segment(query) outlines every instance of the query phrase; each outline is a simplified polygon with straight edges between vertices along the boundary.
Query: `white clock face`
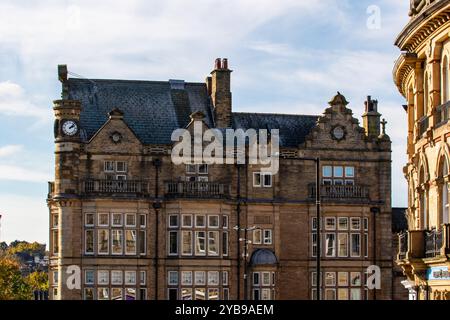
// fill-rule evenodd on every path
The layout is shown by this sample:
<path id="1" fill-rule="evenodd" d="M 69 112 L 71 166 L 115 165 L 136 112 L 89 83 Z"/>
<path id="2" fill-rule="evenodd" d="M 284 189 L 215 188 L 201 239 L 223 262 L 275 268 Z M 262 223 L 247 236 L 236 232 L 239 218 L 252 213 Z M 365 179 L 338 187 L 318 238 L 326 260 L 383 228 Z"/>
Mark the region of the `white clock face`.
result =
<path id="1" fill-rule="evenodd" d="M 75 121 L 69 120 L 67 121 L 65 121 L 62 126 L 62 130 L 65 135 L 72 136 L 76 134 L 78 130 L 77 123 L 76 125 Z"/>
<path id="2" fill-rule="evenodd" d="M 339 127 L 334 128 L 333 133 L 334 137 L 338 140 L 340 140 L 344 138 L 344 130 L 343 128 L 339 126 Z"/>

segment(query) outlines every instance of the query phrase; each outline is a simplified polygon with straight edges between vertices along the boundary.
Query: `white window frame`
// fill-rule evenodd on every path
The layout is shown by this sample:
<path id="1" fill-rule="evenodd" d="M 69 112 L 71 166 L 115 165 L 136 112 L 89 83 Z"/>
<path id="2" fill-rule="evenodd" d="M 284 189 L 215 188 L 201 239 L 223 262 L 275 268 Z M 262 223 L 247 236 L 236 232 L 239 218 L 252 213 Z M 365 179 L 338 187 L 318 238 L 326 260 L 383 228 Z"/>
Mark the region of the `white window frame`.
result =
<path id="1" fill-rule="evenodd" d="M 125 219 L 124 224 L 125 222 L 125 227 L 136 227 L 137 223 L 137 218 L 135 213 L 126 213 L 125 215 Z M 128 220 L 127 222 L 129 216 L 133 216 L 135 218 L 133 218 L 134 220 L 134 224 L 128 224 Z"/>
<path id="2" fill-rule="evenodd" d="M 111 285 L 123 285 L 123 274 L 122 270 L 111 270 Z M 119 281 L 115 281 L 114 278 L 114 274 L 120 274 Z"/>
<path id="3" fill-rule="evenodd" d="M 85 213 L 85 226 L 88 227 L 94 227 L 95 225 L 95 213 L 94 213 L 88 212 L 90 213 Z M 91 216 L 92 218 L 92 223 L 89 223 L 87 222 L 88 218 L 86 217 Z"/>
<path id="4" fill-rule="evenodd" d="M 219 271 L 208 271 L 207 276 L 207 282 L 208 286 L 219 286 L 220 284 L 220 276 Z"/>
<path id="5" fill-rule="evenodd" d="M 206 228 L 207 224 L 207 220 L 206 215 L 200 214 L 199 215 L 195 215 L 195 227 L 198 228 Z M 198 218 L 202 218 L 203 220 L 203 225 L 199 224 L 198 223 L 197 217 Z"/>
<path id="6" fill-rule="evenodd" d="M 96 229 L 97 231 L 97 251 L 98 255 L 109 255 L 110 243 L 110 234 L 109 229 L 105 229 L 104 228 L 100 229 Z M 106 244 L 107 251 L 105 252 L 100 252 L 100 247 L 99 240 L 100 242 L 100 237 L 99 235 L 101 231 L 106 231 L 107 239 L 107 246 Z"/>
<path id="7" fill-rule="evenodd" d="M 141 286 L 145 286 L 147 282 L 147 272 L 144 270 L 140 270 L 139 272 L 140 284 Z"/>
<path id="8" fill-rule="evenodd" d="M 349 285 L 349 276 L 348 272 L 338 272 L 337 275 L 337 286 L 340 287 L 348 287 Z M 345 282 L 340 284 L 341 276 L 345 275 Z"/>
<path id="9" fill-rule="evenodd" d="M 219 231 L 208 231 L 207 234 L 207 241 L 208 249 L 207 247 L 208 255 L 209 256 L 218 256 L 220 253 L 220 235 Z M 216 249 L 216 251 L 211 251 L 211 249 L 210 248 L 212 243 L 211 240 L 215 241 L 214 245 Z M 213 237 L 210 236 L 213 235 Z"/>
<path id="10" fill-rule="evenodd" d="M 192 286 L 193 281 L 192 277 L 193 277 L 192 271 L 181 271 L 181 285 L 184 286 Z"/>
<path id="11" fill-rule="evenodd" d="M 182 256 L 192 256 L 193 254 L 193 242 L 194 240 L 193 235 L 193 231 L 189 230 L 182 230 L 181 233 L 181 252 Z M 184 235 L 186 234 L 190 234 L 190 245 L 189 243 L 190 250 L 189 252 L 185 252 L 185 248 Z"/>
<path id="12" fill-rule="evenodd" d="M 204 271 L 195 271 L 194 274 L 194 282 L 195 286 L 205 286 L 206 284 L 206 272 Z"/>
<path id="13" fill-rule="evenodd" d="M 220 219 L 219 215 L 208 215 L 208 228 L 217 229 L 220 227 Z M 217 220 L 217 225 L 212 225 L 211 222 L 212 218 L 216 218 Z"/>
<path id="14" fill-rule="evenodd" d="M 87 285 L 94 285 L 95 283 L 95 270 L 91 269 L 87 270 L 85 270 L 84 284 Z M 90 273 L 92 274 L 92 282 L 88 282 L 87 278 L 88 280 L 87 274 Z"/>
<path id="15" fill-rule="evenodd" d="M 180 250 L 179 241 L 180 243 L 179 231 L 175 231 L 173 230 L 168 232 L 168 243 L 167 241 L 168 247 L 168 252 L 169 256 L 178 256 L 179 254 L 179 248 Z M 171 252 L 171 236 L 172 234 L 176 234 L 176 252 Z"/>
<path id="16" fill-rule="evenodd" d="M 97 226 L 100 227 L 108 227 L 109 225 L 109 213 L 100 212 L 99 214 L 98 212 L 97 219 L 98 219 L 97 222 Z M 100 217 L 102 216 L 106 216 L 107 218 L 107 222 L 106 224 L 102 224 L 101 222 L 101 218 Z"/>
<path id="17" fill-rule="evenodd" d="M 124 233 L 124 241 L 125 255 L 137 255 L 137 249 L 138 241 L 137 236 L 138 238 L 137 230 L 135 229 L 126 229 Z M 127 234 L 131 233 L 132 235 L 133 231 L 135 235 L 134 240 L 135 245 L 134 246 L 134 251 L 128 251 L 127 240 Z"/>
<path id="18" fill-rule="evenodd" d="M 139 224 L 140 228 L 146 228 L 147 224 L 147 215 L 145 214 L 139 214 Z M 143 220 L 144 222 L 142 225 L 141 220 L 143 216 Z"/>
<path id="19" fill-rule="evenodd" d="M 95 254 L 96 242 L 95 229 L 89 229 L 85 230 L 84 248 L 85 255 L 93 255 Z M 92 251 L 87 251 L 88 246 L 87 243 L 87 238 L 88 240 L 87 234 L 90 233 L 92 234 Z"/>
<path id="20" fill-rule="evenodd" d="M 273 184 L 273 175 L 270 173 L 262 173 L 261 176 L 263 177 L 262 182 L 262 186 L 265 188 L 271 188 Z M 269 181 L 270 179 L 270 184 L 266 184 L 266 180 L 265 182 L 266 176 L 269 176 L 270 177 Z"/>
<path id="21" fill-rule="evenodd" d="M 178 271 L 168 271 L 168 286 L 178 286 L 179 280 L 179 275 Z"/>
<path id="22" fill-rule="evenodd" d="M 260 286 L 261 282 L 261 277 L 259 272 L 253 272 L 252 277 L 252 282 L 253 286 Z M 254 280 L 258 279 L 257 280 L 257 281 Z M 255 277 L 256 274 L 256 279 Z"/>
<path id="23" fill-rule="evenodd" d="M 264 229 L 263 235 L 263 239 L 264 245 L 272 245 L 273 243 L 273 233 L 272 229 Z M 268 236 L 266 236 L 266 232 L 268 232 Z"/>
<path id="24" fill-rule="evenodd" d="M 115 166 L 115 165 L 114 161 L 109 160 L 105 160 L 104 163 L 104 167 L 103 171 L 109 173 L 114 172 Z M 113 169 L 106 168 L 108 167 L 111 166 L 112 168 Z"/>
<path id="25" fill-rule="evenodd" d="M 336 255 L 336 243 L 337 245 L 336 233 L 325 233 L 324 238 L 325 242 L 324 240 L 325 245 L 324 247 L 325 253 L 325 257 L 335 257 Z M 328 244 L 328 237 L 329 235 L 333 237 L 333 241 L 332 252 L 330 255 L 328 252 L 329 247 Z"/>
<path id="26" fill-rule="evenodd" d="M 124 283 L 126 286 L 129 285 L 136 285 L 137 281 L 137 274 L 135 270 L 125 270 L 124 275 Z M 130 278 L 126 275 L 135 275 L 130 277 L 132 278 Z"/>
<path id="27" fill-rule="evenodd" d="M 342 231 L 347 231 L 349 228 L 349 221 L 348 217 L 338 217 L 337 226 L 337 230 Z M 341 227 L 340 220 L 342 220 L 346 221 L 346 227 Z"/>
<path id="28" fill-rule="evenodd" d="M 121 213 L 111 213 L 111 226 L 114 227 L 122 227 L 123 225 L 123 214 Z M 116 216 L 119 215 L 120 217 L 120 223 L 118 224 L 117 225 L 114 221 L 114 216 Z"/>
<path id="29" fill-rule="evenodd" d="M 207 252 L 207 235 L 206 231 L 195 231 L 195 235 L 194 242 L 195 245 L 194 250 L 196 256 L 206 256 Z M 204 248 L 204 252 L 201 252 L 197 244 L 199 244 L 200 243 L 198 239 L 200 239 L 199 234 L 202 233 L 203 233 Z"/>
<path id="30" fill-rule="evenodd" d="M 122 229 L 112 229 L 111 232 L 111 254 L 114 255 L 123 255 L 124 247 L 124 233 Z M 114 239 L 113 234 L 116 233 L 117 231 L 120 235 L 121 233 L 121 251 L 119 252 L 114 252 L 113 247 L 114 249 Z"/>
<path id="31" fill-rule="evenodd" d="M 107 270 L 98 270 L 97 275 L 97 284 L 98 286 L 109 285 L 109 271 Z M 106 279 L 103 283 L 102 280 L 103 277 L 101 275 L 106 275 L 106 277 L 103 278 L 105 279 Z"/>
<path id="32" fill-rule="evenodd" d="M 139 255 L 143 256 L 147 254 L 147 234 L 146 230 L 138 230 L 137 233 L 137 250 L 139 253 Z M 143 249 L 141 246 L 141 239 L 143 239 Z"/>
<path id="33" fill-rule="evenodd" d="M 229 275 L 228 271 L 222 271 L 222 285 L 224 286 L 228 286 L 229 280 Z"/>
<path id="34" fill-rule="evenodd" d="M 178 228 L 180 224 L 180 222 L 179 215 L 175 214 L 172 214 L 168 216 L 168 224 L 169 228 Z M 172 225 L 171 223 L 171 219 L 172 217 L 176 217 L 176 221 L 177 221 L 176 225 Z"/>
<path id="35" fill-rule="evenodd" d="M 349 238 L 350 246 L 350 256 L 353 257 L 361 257 L 361 234 L 359 233 L 350 233 L 350 240 Z M 353 243 L 352 238 L 355 234 L 356 235 L 359 237 L 359 255 L 353 254 Z"/>
<path id="36" fill-rule="evenodd" d="M 221 245 L 222 251 L 222 255 L 224 256 L 228 256 L 229 254 L 229 235 L 227 231 L 224 231 L 222 234 L 222 247 Z"/>
<path id="37" fill-rule="evenodd" d="M 348 233 L 337 233 L 337 253 L 338 257 L 348 257 L 349 253 L 349 238 Z M 341 254 L 340 249 L 341 241 L 340 236 L 343 235 L 344 235 L 346 240 L 345 242 L 346 254 L 344 255 Z"/>
<path id="38" fill-rule="evenodd" d="M 128 168 L 127 167 L 127 162 L 125 161 L 117 161 L 116 160 L 115 165 L 116 172 L 121 173 L 126 173 Z M 123 164 L 123 170 L 119 170 L 119 163 Z"/>
<path id="39" fill-rule="evenodd" d="M 197 166 L 197 170 L 198 174 L 205 175 L 207 175 L 209 172 L 209 168 L 208 164 L 200 164 L 198 165 Z M 207 171 L 202 172 L 201 173 L 200 168 L 201 166 L 205 166 L 206 170 Z"/>
<path id="40" fill-rule="evenodd" d="M 267 272 L 263 271 L 265 272 L 261 272 L 261 285 L 265 287 L 270 286 L 271 286 L 271 272 Z"/>
<path id="41" fill-rule="evenodd" d="M 350 230 L 353 231 L 360 231 L 361 229 L 361 219 L 358 217 L 351 217 L 350 220 Z M 353 221 L 358 221 L 358 226 L 359 226 L 358 228 L 354 228 L 353 225 Z"/>
<path id="42" fill-rule="evenodd" d="M 328 287 L 335 287 L 336 285 L 336 272 L 325 272 L 325 286 Z M 328 279 L 328 275 L 332 275 L 331 280 L 332 278 L 332 282 L 331 283 L 327 283 Z"/>
<path id="43" fill-rule="evenodd" d="M 325 222 L 325 230 L 333 231 L 336 230 L 336 218 L 334 217 L 326 217 L 324 218 Z M 333 223 L 331 227 L 328 227 L 327 221 L 333 221 Z"/>
<path id="44" fill-rule="evenodd" d="M 182 214 L 181 217 L 181 227 L 184 228 L 192 228 L 193 226 L 193 215 L 191 214 Z M 190 224 L 185 224 L 185 220 L 184 219 L 189 217 L 190 219 Z"/>
<path id="45" fill-rule="evenodd" d="M 262 186 L 262 174 L 259 172 L 253 172 L 253 187 L 254 187 L 258 188 Z M 259 176 L 259 184 L 256 183 L 257 179 L 258 180 L 257 176 Z"/>
<path id="46" fill-rule="evenodd" d="M 197 166 L 194 164 L 186 164 L 186 166 L 185 170 L 186 174 L 196 174 L 197 172 Z M 189 170 L 192 168 L 193 168 L 193 171 Z"/>

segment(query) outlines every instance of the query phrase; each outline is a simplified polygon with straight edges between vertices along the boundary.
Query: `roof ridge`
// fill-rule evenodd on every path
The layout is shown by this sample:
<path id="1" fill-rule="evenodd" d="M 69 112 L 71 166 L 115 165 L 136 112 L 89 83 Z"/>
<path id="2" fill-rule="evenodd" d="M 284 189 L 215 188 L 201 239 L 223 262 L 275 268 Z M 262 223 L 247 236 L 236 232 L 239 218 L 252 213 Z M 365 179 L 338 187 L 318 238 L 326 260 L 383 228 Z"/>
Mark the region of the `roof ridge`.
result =
<path id="1" fill-rule="evenodd" d="M 70 80 L 74 80 L 82 82 L 96 82 L 94 81 L 102 82 L 108 82 L 129 83 L 141 83 L 146 84 L 144 83 L 153 84 L 169 84 L 169 80 L 164 81 L 162 80 L 142 80 L 120 79 L 106 79 L 84 78 L 77 78 L 71 77 L 67 79 Z M 202 85 L 206 86 L 206 83 L 200 82 L 185 82 L 185 85 Z"/>
<path id="2" fill-rule="evenodd" d="M 261 115 L 270 115 L 289 116 L 295 116 L 312 117 L 320 117 L 320 115 L 315 115 L 297 114 L 280 113 L 276 113 L 254 112 L 232 112 L 232 114 L 238 114 Z"/>

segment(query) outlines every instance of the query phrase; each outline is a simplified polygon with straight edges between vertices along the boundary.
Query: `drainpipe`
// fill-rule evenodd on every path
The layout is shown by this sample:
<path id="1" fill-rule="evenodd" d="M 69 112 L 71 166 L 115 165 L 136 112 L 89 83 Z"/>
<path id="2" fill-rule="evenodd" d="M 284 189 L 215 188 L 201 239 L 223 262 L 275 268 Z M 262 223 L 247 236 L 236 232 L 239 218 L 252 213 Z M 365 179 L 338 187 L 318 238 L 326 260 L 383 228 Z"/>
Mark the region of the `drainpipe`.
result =
<path id="1" fill-rule="evenodd" d="M 160 159 L 156 159 L 153 161 L 153 165 L 155 168 L 155 201 L 153 202 L 153 206 L 155 213 L 155 239 L 154 243 L 155 249 L 155 279 L 154 284 L 155 296 L 155 300 L 158 300 L 158 292 L 159 286 L 158 288 L 159 265 L 159 248 L 158 244 L 159 234 L 159 210 L 161 207 L 161 203 L 158 198 L 159 198 L 159 168 L 161 167 L 162 163 Z"/>

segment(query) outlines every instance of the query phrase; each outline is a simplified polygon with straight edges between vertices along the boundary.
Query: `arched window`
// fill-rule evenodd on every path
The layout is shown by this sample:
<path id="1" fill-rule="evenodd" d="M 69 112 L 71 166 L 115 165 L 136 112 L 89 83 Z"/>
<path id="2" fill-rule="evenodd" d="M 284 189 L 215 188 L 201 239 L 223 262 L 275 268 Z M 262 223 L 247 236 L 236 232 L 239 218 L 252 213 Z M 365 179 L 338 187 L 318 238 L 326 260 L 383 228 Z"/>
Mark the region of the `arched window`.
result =
<path id="1" fill-rule="evenodd" d="M 444 225 L 449 223 L 449 211 L 450 207 L 449 200 L 449 184 L 445 179 L 445 178 L 448 174 L 448 170 L 447 159 L 444 157 L 442 157 L 440 162 L 440 178 L 444 179 L 442 186 L 440 189 L 441 207 L 441 221 Z"/>
<path id="2" fill-rule="evenodd" d="M 442 100 L 442 104 L 448 101 L 449 97 L 449 93 L 448 76 L 448 71 L 449 69 L 447 56 L 445 56 L 442 63 L 442 86 L 441 90 L 442 94 L 441 93 Z"/>
<path id="3" fill-rule="evenodd" d="M 419 196 L 419 206 L 421 221 L 421 226 L 423 230 L 427 230 L 429 225 L 428 220 L 428 199 L 426 189 L 424 188 L 425 178 L 425 174 L 424 167 L 422 166 L 419 173 L 419 182 L 421 189 L 420 187 Z"/>

